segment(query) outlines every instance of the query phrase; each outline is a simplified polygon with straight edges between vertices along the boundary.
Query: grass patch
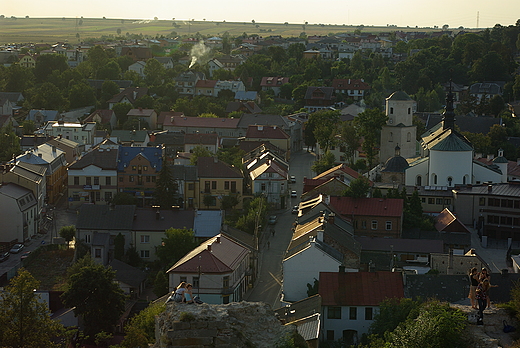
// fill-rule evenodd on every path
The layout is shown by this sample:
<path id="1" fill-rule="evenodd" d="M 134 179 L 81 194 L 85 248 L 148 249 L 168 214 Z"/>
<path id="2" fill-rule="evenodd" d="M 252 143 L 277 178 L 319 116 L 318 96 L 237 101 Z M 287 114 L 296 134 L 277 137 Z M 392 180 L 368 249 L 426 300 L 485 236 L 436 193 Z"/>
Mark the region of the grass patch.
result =
<path id="1" fill-rule="evenodd" d="M 27 262 L 28 263 L 24 266 L 40 283 L 40 290 L 62 290 L 66 280 L 66 276 L 67 268 L 71 266 L 74 254 L 74 249 L 64 249 L 49 250 L 41 247 L 38 255 Z"/>

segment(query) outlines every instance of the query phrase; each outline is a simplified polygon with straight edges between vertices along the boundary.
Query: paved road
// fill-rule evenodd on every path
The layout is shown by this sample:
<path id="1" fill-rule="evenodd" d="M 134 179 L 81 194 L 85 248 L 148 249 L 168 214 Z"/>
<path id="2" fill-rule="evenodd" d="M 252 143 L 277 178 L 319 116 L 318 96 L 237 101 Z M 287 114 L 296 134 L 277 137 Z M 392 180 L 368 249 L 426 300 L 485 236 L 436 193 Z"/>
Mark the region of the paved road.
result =
<path id="1" fill-rule="evenodd" d="M 282 267 L 282 261 L 292 236 L 292 227 L 296 216 L 291 214 L 291 207 L 300 203 L 300 198 L 290 198 L 288 208 L 282 211 L 275 212 L 278 216 L 278 220 L 274 228 L 275 232 L 274 237 L 270 232 L 268 227 L 263 233 L 269 235 L 260 246 L 259 271 L 259 276 L 255 285 L 251 291 L 246 296 L 246 300 L 254 302 L 264 302 L 269 304 L 274 308 L 280 308 L 281 290 L 283 280 Z M 309 178 L 314 176 L 310 168 L 315 159 L 314 155 L 303 150 L 302 152 L 294 153 L 290 161 L 290 175 L 296 175 L 296 184 L 291 184 L 291 190 L 296 190 L 300 197 L 303 187 L 303 177 Z"/>

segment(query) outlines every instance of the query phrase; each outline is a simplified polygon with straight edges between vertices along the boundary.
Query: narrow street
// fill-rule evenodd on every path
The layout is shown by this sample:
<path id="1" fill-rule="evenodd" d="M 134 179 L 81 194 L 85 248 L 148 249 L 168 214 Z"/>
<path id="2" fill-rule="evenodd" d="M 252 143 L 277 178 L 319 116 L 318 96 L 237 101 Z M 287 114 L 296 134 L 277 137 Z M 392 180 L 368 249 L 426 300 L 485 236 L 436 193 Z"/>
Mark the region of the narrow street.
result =
<path id="1" fill-rule="evenodd" d="M 291 214 L 291 208 L 295 205 L 299 204 L 303 188 L 303 177 L 309 178 L 314 176 L 310 168 L 315 158 L 314 154 L 309 153 L 305 151 L 301 151 L 297 153 L 293 153 L 290 163 L 290 175 L 296 176 L 296 183 L 290 185 L 290 190 L 296 190 L 298 197 L 294 198 L 289 197 L 287 209 L 271 212 L 270 215 L 276 214 L 278 219 L 274 227 L 275 232 L 273 237 L 270 231 L 270 227 L 265 228 L 261 233 L 270 234 L 259 247 L 260 248 L 259 269 L 259 275 L 256 283 L 253 288 L 246 296 L 246 300 L 254 302 L 264 302 L 269 304 L 274 308 L 280 308 L 281 291 L 283 279 L 282 266 L 282 262 L 286 251 L 292 236 L 292 227 L 296 216 Z"/>

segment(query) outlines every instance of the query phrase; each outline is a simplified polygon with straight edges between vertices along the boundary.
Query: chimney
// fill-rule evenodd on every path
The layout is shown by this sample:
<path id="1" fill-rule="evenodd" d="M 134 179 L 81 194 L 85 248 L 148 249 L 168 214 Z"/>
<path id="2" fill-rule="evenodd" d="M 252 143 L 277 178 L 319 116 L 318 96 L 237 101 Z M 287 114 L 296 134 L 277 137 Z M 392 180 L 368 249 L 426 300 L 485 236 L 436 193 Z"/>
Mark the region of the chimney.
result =
<path id="1" fill-rule="evenodd" d="M 42 154 L 40 153 L 37 155 L 41 158 L 42 158 Z"/>
<path id="2" fill-rule="evenodd" d="M 220 244 L 220 238 L 222 237 L 218 236 L 216 238 L 216 243 L 219 244 Z"/>
<path id="3" fill-rule="evenodd" d="M 340 265 L 339 268 L 339 273 L 345 273 L 345 266 L 344 265 Z"/>
<path id="4" fill-rule="evenodd" d="M 324 234 L 323 230 L 318 230 L 317 232 L 316 239 L 321 242 L 323 242 L 323 234 Z"/>
<path id="5" fill-rule="evenodd" d="M 56 152 L 56 146 L 53 145 L 52 148 L 52 152 Z"/>
<path id="6" fill-rule="evenodd" d="M 211 249 L 212 245 L 210 244 L 207 245 L 207 249 L 210 253 L 212 250 Z"/>
<path id="7" fill-rule="evenodd" d="M 487 156 L 487 160 L 490 161 L 494 159 L 494 154 L 488 154 Z"/>
<path id="8" fill-rule="evenodd" d="M 492 192 L 492 186 L 490 183 L 487 188 L 488 193 Z"/>
<path id="9" fill-rule="evenodd" d="M 335 217 L 335 213 L 331 212 L 328 217 L 328 221 L 330 224 L 334 224 Z"/>

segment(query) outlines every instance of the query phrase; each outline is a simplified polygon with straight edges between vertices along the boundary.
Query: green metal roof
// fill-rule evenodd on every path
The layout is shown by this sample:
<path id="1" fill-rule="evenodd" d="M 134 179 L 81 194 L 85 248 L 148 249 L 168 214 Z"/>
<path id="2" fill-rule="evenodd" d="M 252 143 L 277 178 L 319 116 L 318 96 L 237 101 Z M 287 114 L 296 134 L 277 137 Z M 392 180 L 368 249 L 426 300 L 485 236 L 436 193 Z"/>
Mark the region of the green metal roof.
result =
<path id="1" fill-rule="evenodd" d="M 402 91 L 396 91 L 387 98 L 387 99 L 392 100 L 404 100 L 402 101 L 408 100 L 412 100 L 412 99 L 406 92 Z"/>
<path id="2" fill-rule="evenodd" d="M 436 141 L 432 141 L 430 150 L 447 151 L 471 151 L 474 149 L 454 132 L 450 132 L 446 137 L 441 137 Z"/>

